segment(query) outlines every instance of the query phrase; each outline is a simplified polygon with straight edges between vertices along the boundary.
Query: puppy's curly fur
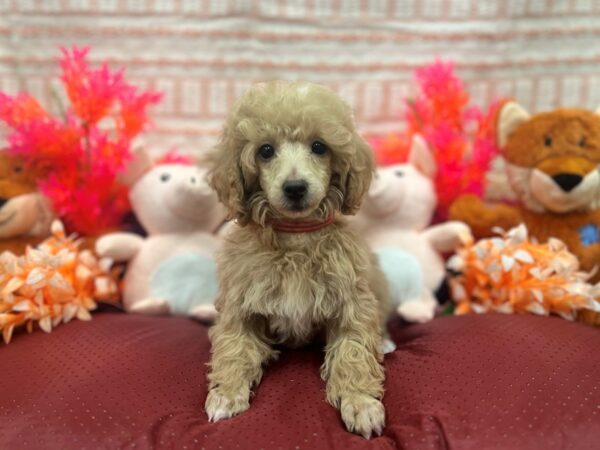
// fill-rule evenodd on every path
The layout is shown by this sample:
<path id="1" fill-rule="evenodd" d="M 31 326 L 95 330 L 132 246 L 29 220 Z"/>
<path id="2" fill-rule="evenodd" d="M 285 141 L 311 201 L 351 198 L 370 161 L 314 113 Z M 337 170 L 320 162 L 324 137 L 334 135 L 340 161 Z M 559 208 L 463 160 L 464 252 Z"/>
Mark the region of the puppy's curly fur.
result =
<path id="1" fill-rule="evenodd" d="M 211 185 L 239 225 L 229 234 L 219 259 L 220 294 L 217 303 L 219 318 L 211 330 L 212 352 L 209 376 L 209 391 L 205 406 L 209 418 L 214 421 L 241 413 L 248 408 L 252 388 L 260 381 L 264 364 L 277 356 L 274 344 L 301 345 L 318 336 L 325 339 L 325 361 L 320 372 L 326 383 L 327 400 L 339 409 L 347 428 L 366 437 L 381 433 L 385 417 L 382 403 L 384 378 L 382 344 L 384 325 L 389 309 L 386 283 L 373 255 L 361 238 L 348 229 L 340 215 L 354 213 L 369 186 L 373 171 L 372 152 L 356 131 L 350 108 L 327 88 L 309 83 L 270 82 L 252 87 L 235 105 L 227 121 L 220 141 L 212 155 Z M 290 207 L 279 194 L 282 179 L 300 176 L 309 179 L 310 204 L 299 212 Z M 297 234 L 276 231 L 271 224 L 277 219 L 313 220 L 337 213 L 334 223 L 317 231 Z M 267 162 L 256 153 L 265 142 L 275 148 L 275 155 Z M 327 153 L 316 155 L 310 149 L 316 139 L 326 145 Z"/>

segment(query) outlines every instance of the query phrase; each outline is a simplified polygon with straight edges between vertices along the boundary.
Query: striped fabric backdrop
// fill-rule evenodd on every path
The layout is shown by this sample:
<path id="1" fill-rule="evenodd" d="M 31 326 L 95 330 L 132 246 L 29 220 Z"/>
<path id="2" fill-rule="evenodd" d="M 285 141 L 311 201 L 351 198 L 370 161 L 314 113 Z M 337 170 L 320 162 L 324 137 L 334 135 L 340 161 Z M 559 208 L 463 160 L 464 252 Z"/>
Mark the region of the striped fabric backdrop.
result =
<path id="1" fill-rule="evenodd" d="M 57 46 L 90 45 L 93 49 L 92 60 L 125 66 L 130 80 L 165 92 L 164 102 L 155 111 L 155 129 L 147 135 L 149 144 L 157 153 L 175 146 L 184 151 L 199 152 L 213 144 L 227 110 L 236 97 L 255 81 L 274 78 L 311 80 L 332 86 L 354 106 L 361 130 L 372 136 L 401 128 L 402 101 L 412 91 L 412 70 L 439 57 L 454 60 L 472 95 L 473 103 L 486 104 L 496 96 L 514 96 L 534 112 L 562 105 L 592 108 L 600 103 L 600 0 L 171 0 L 0 0 L 0 89 L 10 92 L 25 89 L 48 100 L 56 69 Z"/>

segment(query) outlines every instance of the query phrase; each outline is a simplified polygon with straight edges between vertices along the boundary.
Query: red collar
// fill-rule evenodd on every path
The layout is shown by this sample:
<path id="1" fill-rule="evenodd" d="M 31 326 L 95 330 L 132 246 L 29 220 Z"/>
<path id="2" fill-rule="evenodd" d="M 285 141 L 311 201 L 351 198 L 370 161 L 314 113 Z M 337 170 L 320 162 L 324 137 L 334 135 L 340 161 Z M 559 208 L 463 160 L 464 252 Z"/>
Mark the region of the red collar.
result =
<path id="1" fill-rule="evenodd" d="M 322 229 L 330 225 L 334 222 L 334 214 L 330 214 L 325 220 L 313 220 L 307 221 L 286 219 L 270 221 L 270 224 L 276 232 L 297 233 L 314 232 Z"/>

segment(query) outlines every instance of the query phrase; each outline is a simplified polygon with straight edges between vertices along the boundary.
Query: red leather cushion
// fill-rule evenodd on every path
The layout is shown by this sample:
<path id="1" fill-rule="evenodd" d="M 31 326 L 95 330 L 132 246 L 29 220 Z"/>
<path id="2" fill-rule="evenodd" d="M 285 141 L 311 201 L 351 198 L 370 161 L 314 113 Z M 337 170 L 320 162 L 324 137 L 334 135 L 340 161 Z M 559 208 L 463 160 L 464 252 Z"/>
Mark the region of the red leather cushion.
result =
<path id="1" fill-rule="evenodd" d="M 394 321 L 391 331 L 399 350 L 385 358 L 387 427 L 382 437 L 367 441 L 345 431 L 337 412 L 324 401 L 324 384 L 317 375 L 322 356 L 318 348 L 284 352 L 280 360 L 270 365 L 247 413 L 230 420 L 209 425 L 202 407 L 206 396 L 205 365 L 210 354 L 205 326 L 183 318 L 157 318 L 106 312 L 97 314 L 90 323 L 75 322 L 59 327 L 49 335 L 40 332 L 16 335 L 10 345 L 0 348 L 0 444 L 1 448 L 38 449 L 102 448 L 309 449 L 378 449 L 413 448 L 508 449 L 597 448 L 600 436 L 600 330 L 555 318 L 493 315 L 439 318 L 427 324 L 404 326 Z"/>

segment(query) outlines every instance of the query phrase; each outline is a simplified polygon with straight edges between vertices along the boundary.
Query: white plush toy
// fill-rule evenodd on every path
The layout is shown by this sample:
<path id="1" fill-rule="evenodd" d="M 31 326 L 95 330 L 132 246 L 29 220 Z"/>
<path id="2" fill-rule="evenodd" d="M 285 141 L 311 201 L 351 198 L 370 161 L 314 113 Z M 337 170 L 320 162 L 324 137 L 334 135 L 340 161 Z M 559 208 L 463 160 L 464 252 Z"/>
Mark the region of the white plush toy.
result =
<path id="1" fill-rule="evenodd" d="M 114 233 L 101 237 L 96 244 L 96 251 L 100 256 L 128 262 L 123 289 L 123 303 L 126 311 L 149 314 L 179 314 L 192 316 L 205 321 L 212 321 L 216 314 L 214 303 L 217 292 L 216 272 L 214 255 L 220 244 L 216 232 L 225 219 L 226 213 L 205 180 L 206 171 L 193 165 L 177 163 L 157 165 L 145 173 L 131 186 L 130 201 L 134 212 L 148 234 L 147 239 L 132 233 Z"/>
<path id="2" fill-rule="evenodd" d="M 367 240 L 379 257 L 380 264 L 388 279 L 393 303 L 401 317 L 410 322 L 424 322 L 433 319 L 437 305 L 435 293 L 445 279 L 445 267 L 442 254 L 455 250 L 460 242 L 470 238 L 469 226 L 461 222 L 449 222 L 429 227 L 437 202 L 433 181 L 437 166 L 424 139 L 418 135 L 413 139 L 408 163 L 378 168 L 375 178 L 360 210 L 351 223 Z"/>

